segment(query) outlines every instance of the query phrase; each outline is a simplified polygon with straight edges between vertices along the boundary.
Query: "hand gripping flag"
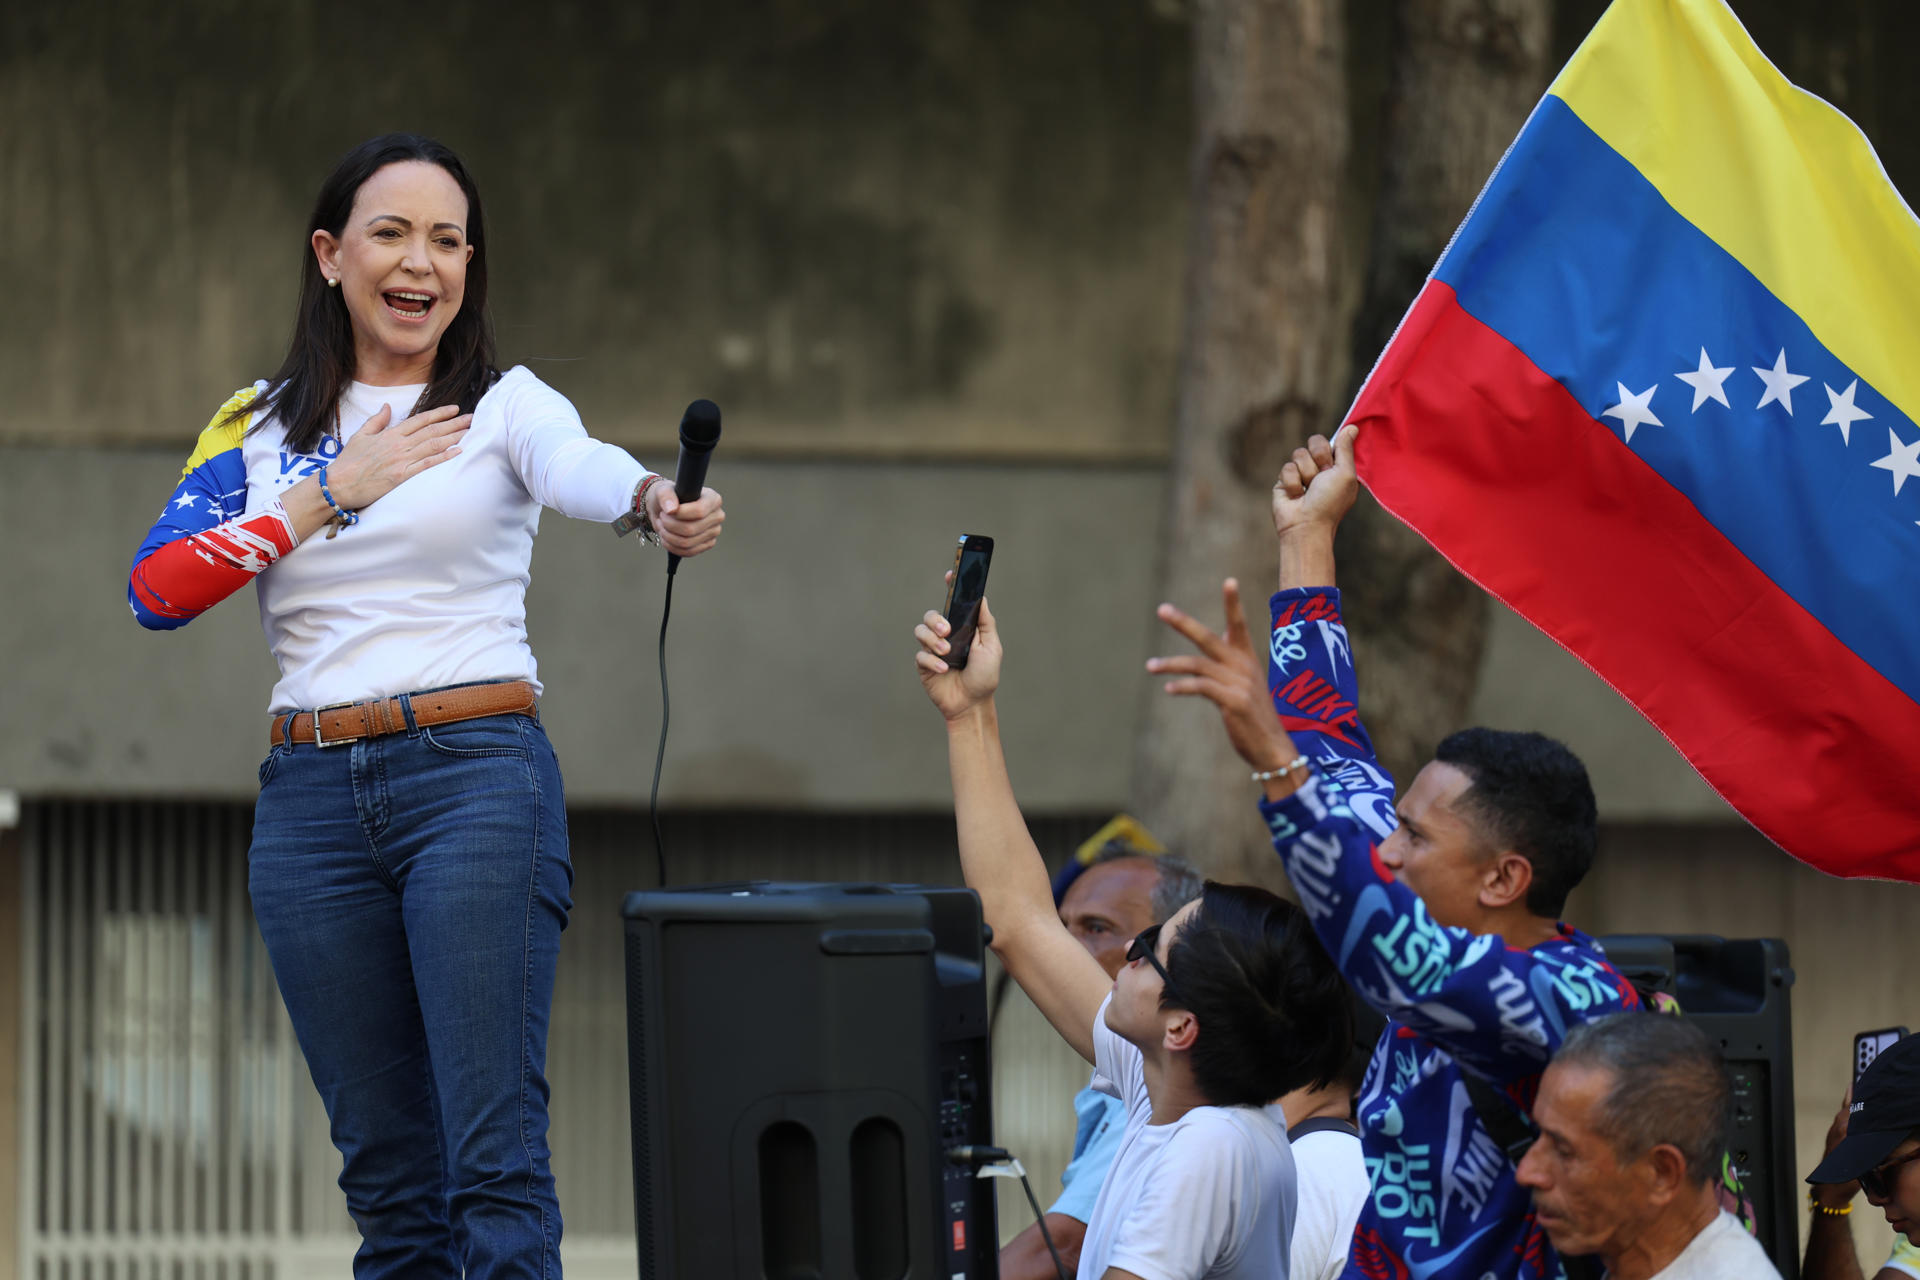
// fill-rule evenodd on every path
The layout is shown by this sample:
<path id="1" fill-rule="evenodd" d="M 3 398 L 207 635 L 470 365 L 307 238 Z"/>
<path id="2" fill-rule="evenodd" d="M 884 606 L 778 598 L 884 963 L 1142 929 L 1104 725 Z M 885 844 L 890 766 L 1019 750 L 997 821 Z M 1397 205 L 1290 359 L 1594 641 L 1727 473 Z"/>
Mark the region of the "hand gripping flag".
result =
<path id="1" fill-rule="evenodd" d="M 1844 115 L 1783 79 L 1720 0 L 1616 0 L 1531 115 L 1365 383 L 1347 420 L 1361 424 L 1357 464 L 1374 495 L 1476 581 L 1568 648 L 1644 713 L 1739 812 L 1789 853 L 1833 874 L 1920 881 L 1920 363 L 1920 224 L 1887 179 L 1869 143 Z"/>

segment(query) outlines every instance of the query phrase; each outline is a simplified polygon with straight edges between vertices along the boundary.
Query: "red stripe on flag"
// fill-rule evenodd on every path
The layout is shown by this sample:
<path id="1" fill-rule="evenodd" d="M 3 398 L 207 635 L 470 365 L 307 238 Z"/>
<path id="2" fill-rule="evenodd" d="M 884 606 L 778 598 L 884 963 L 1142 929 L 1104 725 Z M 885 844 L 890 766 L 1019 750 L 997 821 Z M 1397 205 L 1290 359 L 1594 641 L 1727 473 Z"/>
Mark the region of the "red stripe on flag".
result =
<path id="1" fill-rule="evenodd" d="M 1920 706 L 1855 654 L 1750 562 L 1692 504 L 1511 343 L 1461 309 L 1449 285 L 1429 281 L 1348 417 L 1363 426 L 1356 450 L 1361 475 L 1377 498 L 1465 573 L 1559 642 L 1637 706 L 1730 804 L 1785 851 L 1833 875 L 1920 879 Z"/>

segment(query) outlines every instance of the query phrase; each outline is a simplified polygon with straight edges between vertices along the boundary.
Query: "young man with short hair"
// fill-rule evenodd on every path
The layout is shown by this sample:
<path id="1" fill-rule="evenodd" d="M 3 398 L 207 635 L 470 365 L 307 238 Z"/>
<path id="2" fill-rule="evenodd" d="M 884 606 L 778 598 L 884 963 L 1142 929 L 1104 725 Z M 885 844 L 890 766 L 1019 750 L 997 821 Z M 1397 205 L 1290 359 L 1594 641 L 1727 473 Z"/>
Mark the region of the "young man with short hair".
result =
<path id="1" fill-rule="evenodd" d="M 1298 908 L 1259 888 L 1207 883 L 1201 897 L 1137 937 L 1113 980 L 1067 931 L 1055 909 L 1046 868 L 1018 809 L 1002 755 L 994 698 L 1003 651 L 996 620 L 984 599 L 968 663 L 962 671 L 947 668 L 946 620 L 931 611 L 917 629 L 916 662 L 924 688 L 946 721 L 962 871 L 979 896 L 997 956 L 1057 1031 L 1095 1067 L 1100 1086 L 1128 1105 L 1127 1127 L 1090 1219 L 1078 1268 L 1081 1280 L 1285 1280 L 1297 1192 L 1284 1117 L 1274 1098 L 1333 1076 L 1352 1036 L 1345 986 Z"/>
<path id="2" fill-rule="evenodd" d="M 1398 801 L 1359 719 L 1357 687 L 1334 574 L 1334 532 L 1359 491 L 1353 456 L 1357 427 L 1347 426 L 1332 445 L 1317 436 L 1286 465 L 1272 497 L 1281 568 L 1264 660 L 1248 635 L 1235 582 L 1225 583 L 1226 632 L 1217 634 L 1168 603 L 1159 616 L 1200 648 L 1199 654 L 1149 660 L 1170 694 L 1208 697 L 1260 788 L 1260 808 L 1301 903 L 1354 989 L 1390 1020 L 1357 1107 L 1373 1190 L 1359 1218 L 1345 1276 L 1352 1280 L 1408 1275 L 1427 1280 L 1555 1280 L 1560 1264 L 1473 1094 L 1523 1112 L 1546 1061 L 1573 1025 L 1639 1003 L 1631 985 L 1608 965 L 1597 943 L 1556 919 L 1595 855 L 1597 810 L 1583 766 L 1564 746 L 1538 735 L 1471 730 L 1448 737 Z"/>
<path id="3" fill-rule="evenodd" d="M 1191 864 L 1177 855 L 1141 853 L 1122 846 L 1103 849 L 1073 878 L 1060 899 L 1058 913 L 1062 924 L 1101 966 L 1111 980 L 1117 977 L 1133 939 L 1151 926 L 1164 923 L 1179 908 L 1200 895 L 1203 881 Z M 1073 1097 L 1077 1131 L 1071 1160 L 1062 1175 L 1062 1193 L 1044 1213 L 1045 1234 L 1039 1222 L 1026 1227 L 1002 1248 L 999 1258 L 1000 1280 L 1057 1280 L 1054 1253 L 1070 1269 L 1077 1266 L 1093 1209 L 1126 1127 L 1127 1109 L 1122 1101 L 1089 1083 Z"/>

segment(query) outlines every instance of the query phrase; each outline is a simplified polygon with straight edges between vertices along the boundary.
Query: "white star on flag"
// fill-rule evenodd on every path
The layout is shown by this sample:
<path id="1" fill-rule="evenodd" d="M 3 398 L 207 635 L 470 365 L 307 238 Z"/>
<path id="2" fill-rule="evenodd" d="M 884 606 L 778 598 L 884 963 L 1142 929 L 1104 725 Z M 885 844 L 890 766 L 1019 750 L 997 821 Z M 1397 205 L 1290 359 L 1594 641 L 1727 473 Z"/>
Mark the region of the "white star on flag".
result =
<path id="1" fill-rule="evenodd" d="M 181 497 L 175 500 L 174 505 L 177 508 L 191 507 L 195 502 L 195 495 L 189 494 Z"/>
<path id="2" fill-rule="evenodd" d="M 1893 474 L 1894 492 L 1898 496 L 1906 479 L 1912 477 L 1920 477 L 1920 437 L 1911 445 L 1903 445 L 1895 432 L 1889 428 L 1890 453 L 1870 465 L 1888 471 Z"/>
<path id="3" fill-rule="evenodd" d="M 1873 416 L 1855 406 L 1854 399 L 1858 384 L 1856 378 L 1843 392 L 1837 393 L 1829 386 L 1822 384 L 1830 399 L 1830 412 L 1822 421 L 1821 425 L 1837 425 L 1843 433 L 1843 443 L 1850 444 L 1850 427 L 1855 421 L 1869 420 Z"/>
<path id="4" fill-rule="evenodd" d="M 1731 407 L 1724 390 L 1724 381 L 1735 370 L 1731 367 L 1717 368 L 1713 366 L 1703 347 L 1700 352 L 1698 369 L 1693 372 L 1684 372 L 1674 375 L 1680 380 L 1689 384 L 1694 390 L 1692 409 L 1695 413 L 1708 399 L 1712 399 L 1727 407 Z"/>
<path id="5" fill-rule="evenodd" d="M 1760 376 L 1766 387 L 1766 392 L 1755 408 L 1758 409 L 1777 401 L 1785 407 L 1790 416 L 1793 412 L 1791 396 L 1792 389 L 1809 380 L 1808 376 L 1791 374 L 1786 368 L 1783 349 L 1781 349 L 1771 370 L 1753 366 L 1753 371 Z"/>
<path id="6" fill-rule="evenodd" d="M 1657 384 L 1638 394 L 1630 393 L 1624 384 L 1616 382 L 1617 392 L 1621 398 L 1621 402 L 1603 411 L 1603 416 L 1617 417 L 1624 425 L 1626 442 L 1630 444 L 1635 429 L 1642 425 L 1664 426 L 1651 410 L 1650 402 L 1657 388 Z"/>

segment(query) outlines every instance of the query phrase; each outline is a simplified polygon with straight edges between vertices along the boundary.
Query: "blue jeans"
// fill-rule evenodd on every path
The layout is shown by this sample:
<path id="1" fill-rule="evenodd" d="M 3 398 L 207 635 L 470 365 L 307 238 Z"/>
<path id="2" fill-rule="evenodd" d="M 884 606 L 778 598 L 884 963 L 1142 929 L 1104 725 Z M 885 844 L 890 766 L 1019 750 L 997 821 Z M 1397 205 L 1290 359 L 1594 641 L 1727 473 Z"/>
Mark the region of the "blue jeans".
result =
<path id="1" fill-rule="evenodd" d="M 249 865 L 250 895 L 273 970 L 344 1161 L 340 1183 L 363 1240 L 353 1265 L 356 1278 L 439 1278 L 558 1277 L 562 1225 L 549 1164 L 545 1051 L 560 936 L 569 915 L 572 877 L 560 776 L 551 746 L 537 719 L 512 713 L 420 729 L 408 709 L 408 731 L 334 747 L 275 744 L 263 765 Z"/>

